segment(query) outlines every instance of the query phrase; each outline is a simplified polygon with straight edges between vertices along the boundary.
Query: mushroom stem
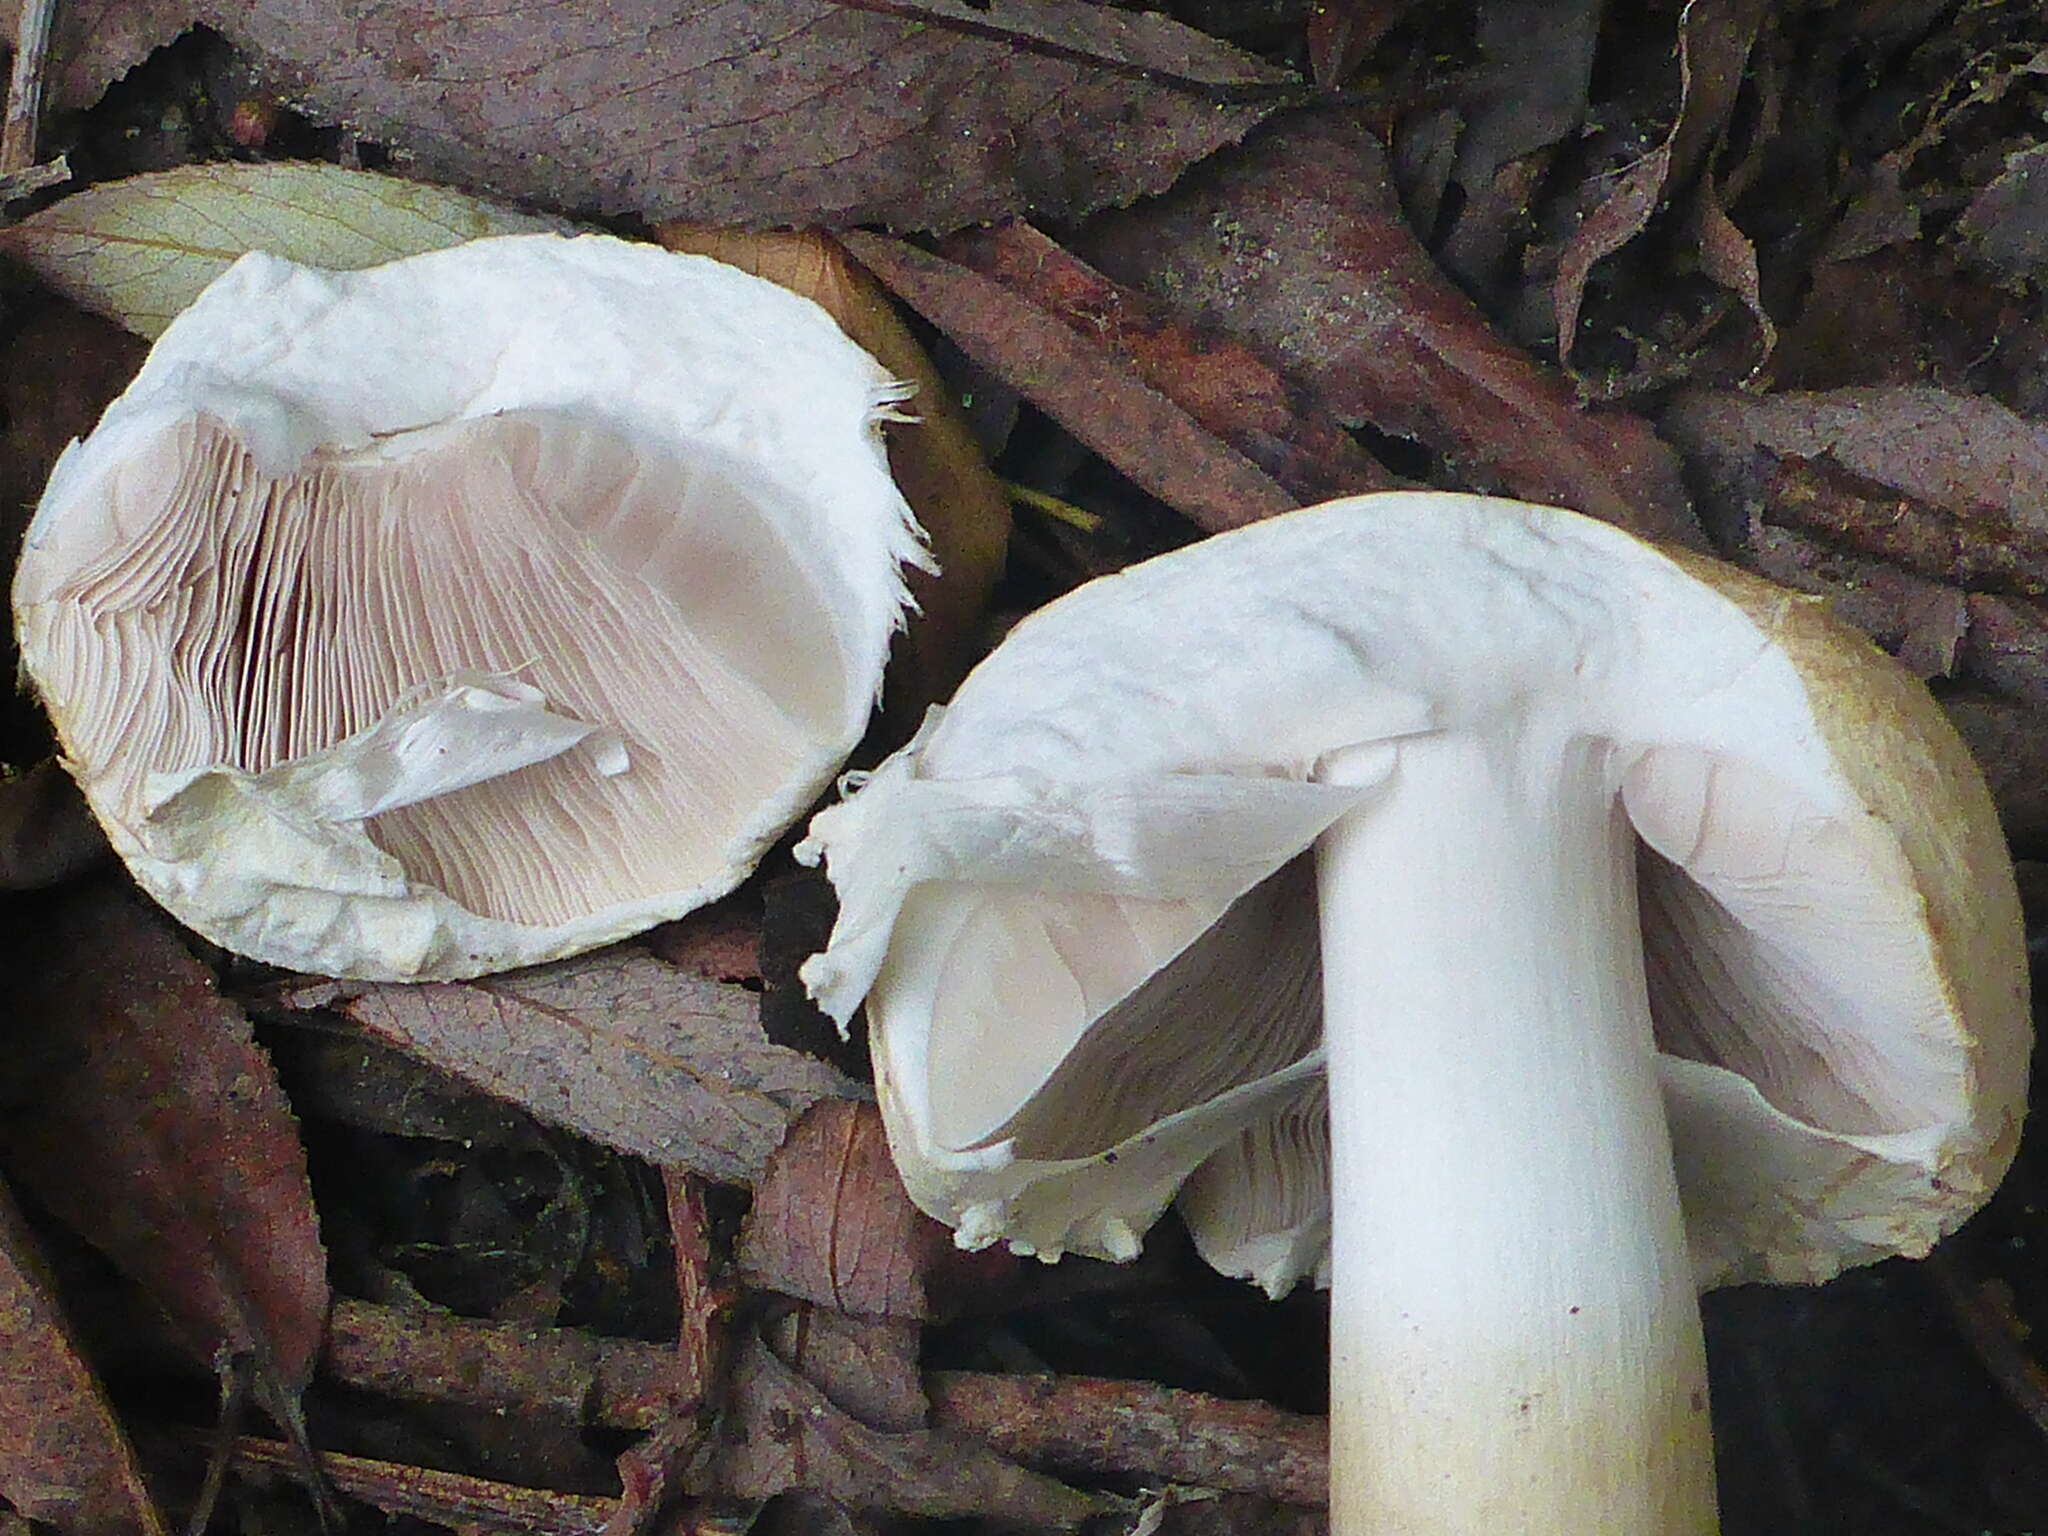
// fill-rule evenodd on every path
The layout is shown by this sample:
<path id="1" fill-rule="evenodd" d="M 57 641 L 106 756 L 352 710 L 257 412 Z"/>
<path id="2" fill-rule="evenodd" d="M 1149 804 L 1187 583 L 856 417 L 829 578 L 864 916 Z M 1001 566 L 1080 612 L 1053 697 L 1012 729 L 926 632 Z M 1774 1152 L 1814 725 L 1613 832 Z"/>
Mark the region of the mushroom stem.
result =
<path id="1" fill-rule="evenodd" d="M 1332 1527 L 1337 1536 L 1421 1532 L 1593 1536 L 1699 1536 L 1717 1529 L 1703 1344 L 1657 1072 L 1638 930 L 1632 837 L 1607 748 L 1529 722 L 1485 737 L 1453 731 L 1402 739 L 1390 784 L 1330 829 L 1317 844 L 1333 1148 Z"/>

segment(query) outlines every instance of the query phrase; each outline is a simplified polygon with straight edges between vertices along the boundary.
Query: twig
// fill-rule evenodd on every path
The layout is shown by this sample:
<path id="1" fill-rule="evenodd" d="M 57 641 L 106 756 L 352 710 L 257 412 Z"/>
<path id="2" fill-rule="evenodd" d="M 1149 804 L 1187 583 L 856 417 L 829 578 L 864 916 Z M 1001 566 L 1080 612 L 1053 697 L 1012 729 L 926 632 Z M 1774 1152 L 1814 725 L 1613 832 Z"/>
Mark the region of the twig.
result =
<path id="1" fill-rule="evenodd" d="M 0 205 L 72 179 L 72 173 L 65 156 L 61 155 L 46 164 L 30 166 L 23 170 L 0 173 Z"/>
<path id="2" fill-rule="evenodd" d="M 1117 1473 L 1256 1494 L 1306 1506 L 1326 1503 L 1326 1421 L 1269 1407 L 1145 1384 L 1072 1377 L 1023 1377 L 948 1371 L 926 1377 L 935 1427 L 970 1435 L 1016 1461 L 1100 1473 Z M 630 1429 L 653 1429 L 669 1416 L 659 1386 L 675 1381 L 674 1348 L 565 1330 L 507 1328 L 344 1300 L 336 1304 L 323 1363 L 326 1375 L 352 1386 L 410 1400 L 448 1401 L 510 1414 L 555 1414 L 570 1422 Z"/>
<path id="3" fill-rule="evenodd" d="M 456 1528 L 552 1536 L 598 1536 L 618 1503 L 613 1499 L 505 1484 L 468 1476 L 329 1452 L 322 1460 L 331 1487 L 379 1510 Z M 268 1473 L 302 1484 L 308 1475 L 297 1453 L 286 1443 L 240 1436 L 232 1447 L 232 1465 L 246 1473 Z"/>
<path id="4" fill-rule="evenodd" d="M 37 132 L 40 119 L 44 72 L 56 0 L 22 0 L 14 46 L 14 55 L 4 125 L 0 127 L 0 177 L 25 171 L 34 164 Z"/>
<path id="5" fill-rule="evenodd" d="M 1153 1483 L 1169 1482 L 1259 1495 L 1286 1503 L 1319 1507 L 1327 1503 L 1327 1427 L 1324 1419 L 1291 1414 L 1262 1403 L 1232 1401 L 1146 1383 L 1063 1376 L 1018 1376 L 973 1372 L 941 1372 L 926 1376 L 936 1424 L 976 1437 L 1015 1460 L 1068 1473 L 1140 1473 Z"/>

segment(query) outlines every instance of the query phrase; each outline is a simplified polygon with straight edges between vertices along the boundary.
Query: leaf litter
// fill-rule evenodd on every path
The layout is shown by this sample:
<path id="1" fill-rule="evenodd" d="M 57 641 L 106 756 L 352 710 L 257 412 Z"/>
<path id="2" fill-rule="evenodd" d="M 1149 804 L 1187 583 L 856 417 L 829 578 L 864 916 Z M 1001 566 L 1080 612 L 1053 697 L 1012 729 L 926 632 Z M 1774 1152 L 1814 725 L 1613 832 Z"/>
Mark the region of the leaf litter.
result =
<path id="1" fill-rule="evenodd" d="M 800 1112 L 823 1097 L 859 1095 L 863 1089 L 822 1063 L 768 1041 L 759 1026 L 759 996 L 739 986 L 697 980 L 632 947 L 622 947 L 476 982 L 426 984 L 315 982 L 290 986 L 275 998 L 286 1009 L 332 1008 L 377 1036 L 547 1120 L 655 1164 L 687 1167 L 728 1182 L 751 1184 Z"/>
<path id="2" fill-rule="evenodd" d="M 881 224 L 846 241 L 952 350 L 920 388 L 936 404 L 1020 389 L 1030 409 L 950 412 L 931 475 L 941 486 L 977 465 L 968 420 L 1045 501 L 1072 495 L 1067 554 L 1111 570 L 1132 485 L 1204 528 L 1367 483 L 1457 484 L 1559 501 L 1691 543 L 1704 531 L 1720 552 L 1833 601 L 1930 678 L 1986 762 L 2015 835 L 2048 838 L 2035 427 L 2043 406 L 2034 168 L 2019 126 L 2039 100 L 2021 13 L 1997 2 L 1910 24 L 1877 2 L 1761 13 L 1743 0 L 1633 17 L 1575 4 L 1541 40 L 1518 26 L 1527 4 L 1484 0 L 1461 22 L 1395 2 L 1294 8 L 1292 42 L 1259 60 L 1204 36 L 1227 23 L 1191 0 L 1169 16 L 1018 0 L 760 6 L 796 30 L 740 37 L 706 7 L 629 16 L 615 35 L 568 7 L 569 52 L 518 14 L 217 1 L 170 7 L 111 6 L 99 49 L 60 35 L 52 99 L 73 106 L 194 15 L 239 39 L 313 121 L 345 117 L 397 171 L 532 200 L 548 218 L 605 210 L 742 223 Z M 367 1151 L 407 1141 L 453 1176 L 465 1240 L 480 1250 L 557 1228 L 597 1258 L 487 1303 L 524 1324 L 497 1341 L 510 1412 L 551 1318 L 635 1316 L 668 1345 L 576 1334 L 611 1371 L 612 1422 L 652 1430 L 619 1502 L 361 1458 L 335 1461 L 335 1479 L 379 1507 L 512 1529 L 623 1529 L 706 1491 L 823 1489 L 849 1508 L 913 1510 L 1078 1518 L 1071 1492 L 1041 1474 L 1186 1476 L 1312 1502 L 1318 1470 L 1279 1489 L 1232 1472 L 1281 1456 L 1270 1439 L 1193 1453 L 1220 1410 L 1148 1383 L 1087 1383 L 1084 1372 L 1146 1338 L 1138 1375 L 1230 1378 L 1230 1324 L 1186 1325 L 1181 1350 L 1146 1326 L 1187 1315 L 1134 1285 L 1197 1286 L 1168 1249 L 1099 1294 L 1061 1270 L 962 1270 L 891 1184 L 859 1085 L 780 1041 L 811 1037 L 788 972 L 815 924 L 776 873 L 711 923 L 677 926 L 578 975 L 498 977 L 453 993 L 239 979 L 250 996 L 293 1003 L 290 1057 L 312 1136 Z M 999 485 L 980 478 L 961 517 L 954 607 L 936 616 L 877 744 L 899 738 L 984 642 L 986 604 L 1006 618 L 1058 587 L 1042 535 L 1011 542 Z M 1885 1462 L 1866 1391 L 1825 1414 L 1828 1456 L 1791 1468 L 1854 1528 L 1885 1529 L 1896 1508 L 1836 1473 Z M 569 1167 L 566 1137 L 468 1095 L 463 1079 L 665 1165 L 659 1190 Z M 0 466 L 25 500 L 79 402 L 10 404 Z M 213 243 L 183 233 L 172 268 L 318 232 L 310 191 Z M 728 98 L 678 101 L 661 43 L 737 41 Z M 624 1302 L 617 1266 L 656 1267 L 641 1228 L 650 1196 L 674 1233 L 670 1313 Z M 417 1401 L 437 1373 L 417 1311 L 387 1316 L 394 1353 L 373 1386 Z M 1307 1516 L 1215 1501 L 1159 1511 L 1161 1529 L 1297 1529 Z M 1834 91 L 1911 87 L 1934 106 L 1852 130 L 1824 122 Z M 1750 371 L 1776 329 L 1783 377 L 1905 388 L 1774 395 L 1768 369 L 1744 393 L 1667 387 Z M 730 1347 L 718 1478 L 686 1414 Z M 1882 1295 L 1856 1277 L 1805 1305 L 1883 1333 Z M 491 1201 L 479 1159 L 556 1162 L 548 1177 Z M 111 180 L 34 218 L 83 225 L 136 189 Z M 12 354 L 9 386 L 60 374 L 61 329 Z M 1605 393 L 1628 392 L 1646 414 L 1587 406 L 1556 360 L 1560 349 Z M 1302 66 L 1353 91 L 1316 114 L 1294 110 Z M 2030 1520 L 1975 1488 L 1951 1493 L 1991 1527 Z M 1922 1324 L 1888 1352 L 1935 1382 Z M 281 187 L 277 166 L 212 167 L 213 180 Z M 1303 1373 L 1267 1371 L 1244 1389 L 1285 1399 Z M 742 96 L 761 110 L 741 131 L 707 125 Z M 807 236 L 787 246 L 814 273 L 836 258 Z M 1374 128 L 1414 149 L 1395 179 Z M 2022 1280 L 2013 1317 L 2039 1323 L 2043 1299 Z M 1063 1372 L 1034 1379 L 962 1367 L 998 1362 Z M 663 1054 L 699 1035 L 714 1042 L 680 1069 Z M 534 1467 L 587 1467 L 530 1440 Z M 1986 1221 L 2028 1236 L 2025 1213 L 1995 1208 Z M 1784 1436 L 1728 1476 L 1791 1454 Z M 244 1456 L 290 1468 L 290 1453 L 246 1443 Z M 1632 71 L 1685 56 L 1663 84 Z M 1810 1326 L 1771 1362 L 1817 1346 Z M 843 71 L 807 48 L 835 38 Z M 814 1499 L 816 1521 L 857 1522 Z"/>
<path id="3" fill-rule="evenodd" d="M 518 7 L 291 0 L 198 0 L 192 10 L 278 76 L 294 101 L 401 149 L 417 173 L 558 207 L 746 227 L 872 224 L 944 230 L 1029 209 L 1071 218 L 1163 188 L 1186 164 L 1245 133 L 1272 105 L 1219 99 L 1218 88 L 1285 86 L 1288 74 L 1160 17 L 1102 14 L 1080 0 L 864 8 L 821 0 L 758 0 L 742 7 L 708 0 L 575 0 L 549 6 L 545 28 Z"/>

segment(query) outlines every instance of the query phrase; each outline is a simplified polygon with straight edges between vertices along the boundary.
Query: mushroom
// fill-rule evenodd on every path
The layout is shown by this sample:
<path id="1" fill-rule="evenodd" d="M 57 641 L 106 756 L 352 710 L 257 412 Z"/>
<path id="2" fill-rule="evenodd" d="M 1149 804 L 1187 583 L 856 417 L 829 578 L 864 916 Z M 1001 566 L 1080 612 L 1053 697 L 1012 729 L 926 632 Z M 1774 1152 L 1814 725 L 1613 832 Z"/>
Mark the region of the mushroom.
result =
<path id="1" fill-rule="evenodd" d="M 1175 1194 L 1206 1257 L 1275 1291 L 1326 1268 L 1332 1291 L 1332 1505 L 1337 1532 L 1700 1533 L 1716 1524 L 1698 1288 L 1738 1280 L 1820 1281 L 1848 1265 L 1926 1250 L 1986 1198 L 2016 1149 L 2030 1035 L 2014 877 L 1982 778 L 1926 691 L 1812 600 L 1564 511 L 1471 496 L 1393 493 L 1291 513 L 1089 583 L 1021 624 L 907 746 L 814 822 L 802 855 L 827 858 L 842 915 L 804 978 L 837 1020 L 866 1000 L 879 1095 L 907 1188 L 965 1244 L 1125 1258 Z"/>
<path id="2" fill-rule="evenodd" d="M 902 567 L 926 562 L 917 528 L 889 476 L 877 426 L 901 388 L 810 301 L 720 263 L 602 236 L 490 238 L 353 273 L 317 271 L 258 253 L 240 259 L 167 329 L 129 389 L 59 462 L 31 525 L 13 589 L 23 658 L 92 808 L 140 883 L 182 921 L 230 949 L 297 969 L 379 979 L 455 978 L 560 957 L 637 931 L 728 892 L 826 784 L 864 729 L 906 598 Z"/>

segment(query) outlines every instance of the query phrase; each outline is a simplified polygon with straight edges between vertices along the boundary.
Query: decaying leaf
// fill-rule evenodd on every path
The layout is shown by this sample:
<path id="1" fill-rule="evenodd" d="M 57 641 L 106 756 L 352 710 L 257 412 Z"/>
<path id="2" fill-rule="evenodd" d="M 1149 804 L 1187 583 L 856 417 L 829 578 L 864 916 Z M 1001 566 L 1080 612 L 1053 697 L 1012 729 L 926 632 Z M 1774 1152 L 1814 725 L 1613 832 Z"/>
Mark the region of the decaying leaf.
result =
<path id="1" fill-rule="evenodd" d="M 1187 411 L 1198 423 L 1245 456 L 1304 504 L 1394 486 L 1396 480 L 1276 366 L 1240 339 L 1204 333 L 1175 320 L 1150 298 L 1107 278 L 1025 221 L 961 232 L 944 243 L 940 254 L 996 282 L 1045 311 Z M 1076 398 L 1054 413 L 1064 419 L 1088 414 L 1095 402 Z"/>
<path id="2" fill-rule="evenodd" d="M 760 956 L 762 922 L 758 911 L 736 898 L 727 898 L 649 931 L 641 940 L 661 960 L 698 979 L 713 982 L 761 983 L 762 975 Z"/>
<path id="3" fill-rule="evenodd" d="M 562 230 L 563 224 L 424 183 L 322 163 L 277 162 L 192 165 L 98 184 L 0 231 L 0 250 L 19 259 L 74 303 L 151 339 L 240 255 L 259 249 L 311 267 L 356 270 L 489 235 Z"/>
<path id="4" fill-rule="evenodd" d="M 880 222 L 899 227 L 950 228 L 1030 208 L 1069 218 L 1164 187 L 1188 163 L 1245 133 L 1270 107 L 1231 100 L 1237 88 L 1282 86 L 1293 78 L 1162 17 L 1121 17 L 1077 0 L 989 0 L 988 4 L 859 6 L 824 0 L 687 0 L 569 0 L 541 11 L 491 4 L 198 0 L 201 16 L 280 74 L 313 112 L 343 119 L 405 152 L 423 175 L 549 204 L 738 226 Z"/>
<path id="5" fill-rule="evenodd" d="M 19 1182 L 151 1293 L 170 1315 L 196 1360 L 210 1364 L 221 1351 L 251 1356 L 272 1383 L 292 1393 L 309 1381 L 328 1306 L 326 1269 L 295 1120 L 241 1010 L 219 996 L 210 974 L 182 947 L 163 919 L 123 887 L 104 881 L 47 897 L 15 936 L 6 989 L 18 1044 L 8 1061 L 0 1143 Z"/>
<path id="6" fill-rule="evenodd" d="M 49 54 L 47 107 L 59 110 L 81 110 L 97 100 L 105 88 L 192 25 L 196 9 L 190 0 L 120 0 L 116 3 L 60 4 L 55 6 Z M 10 19 L 0 37 L 12 38 L 14 28 Z M 10 5 L 0 9 L 1 16 L 15 9 Z"/>
<path id="7" fill-rule="evenodd" d="M 752 1183 L 798 1114 L 822 1097 L 859 1097 L 864 1090 L 822 1063 L 768 1042 L 759 1027 L 757 996 L 741 987 L 694 980 L 640 950 L 623 947 L 471 983 L 387 984 L 317 983 L 289 989 L 279 998 L 288 1008 L 334 1007 L 377 1035 L 546 1120 L 662 1166 L 683 1166 L 724 1182 Z"/>
<path id="8" fill-rule="evenodd" d="M 781 1360 L 759 1337 L 741 1343 L 733 1364 L 727 1437 L 714 1475 L 716 1483 L 731 1496 L 762 1499 L 792 1488 L 807 1488 L 857 1508 L 885 1508 L 902 1513 L 940 1519 L 996 1513 L 1022 1526 L 1065 1530 L 1118 1507 L 1111 1497 L 1081 1493 L 1048 1477 L 1021 1469 L 974 1442 L 939 1431 L 885 1432 L 864 1425 Z"/>
<path id="9" fill-rule="evenodd" d="M 851 1315 L 822 1306 L 798 1305 L 771 1319 L 763 1334 L 780 1359 L 822 1389 L 840 1407 L 871 1429 L 909 1433 L 926 1427 L 932 1413 L 919 1368 L 921 1328 L 916 1319 Z"/>
<path id="10" fill-rule="evenodd" d="M 895 378 L 916 386 L 902 418 L 884 426 L 891 474 L 925 532 L 937 572 L 916 570 L 906 573 L 915 607 L 885 679 L 885 707 L 906 736 L 930 705 L 948 697 L 974 659 L 968 643 L 1002 567 L 1010 530 L 1009 502 L 944 381 L 883 293 L 829 236 L 804 232 L 749 232 L 670 224 L 658 232 L 669 249 L 710 256 L 790 288 L 822 305 L 849 335 Z"/>
<path id="11" fill-rule="evenodd" d="M 28 1229 L 9 1194 L 0 1188 L 0 1379 L 0 1492 L 20 1519 L 38 1522 L 75 1536 L 162 1536 L 165 1525 L 143 1483 L 135 1456 L 90 1368 L 78 1353 Z"/>
<path id="12" fill-rule="evenodd" d="M 1445 280 L 1402 220 L 1379 141 L 1366 130 L 1333 117 L 1300 117 L 1193 171 L 1175 190 L 1137 209 L 1099 218 L 1083 251 L 1112 277 L 1141 288 L 1181 315 L 1251 342 L 1281 362 L 1337 420 L 1417 439 L 1446 457 L 1452 476 L 1467 486 L 1585 511 L 1657 540 L 1698 544 L 1674 457 L 1641 418 L 1622 411 L 1581 409 L 1569 383 L 1495 334 L 1475 306 Z"/>
<path id="13" fill-rule="evenodd" d="M 1312 75 L 1319 88 L 1336 89 L 1360 66 L 1376 42 L 1415 5 L 1415 0 L 1319 0 L 1310 7 L 1307 29 L 1307 43 Z"/>
<path id="14" fill-rule="evenodd" d="M 1559 356 L 1568 360 L 1572 354 L 1589 277 L 1597 263 L 1637 238 L 1666 197 L 1699 175 L 1696 240 L 1709 275 L 1738 290 L 1770 341 L 1770 321 L 1756 293 L 1753 252 L 1722 209 L 1710 172 L 1701 174 L 1722 138 L 1743 81 L 1745 64 L 1768 10 L 1761 0 L 1702 0 L 1686 7 L 1679 24 L 1681 88 L 1679 114 L 1667 138 L 1628 170 L 1579 227 L 1561 257 L 1555 287 Z"/>
<path id="15" fill-rule="evenodd" d="M 2017 415 L 1994 400 L 1921 386 L 1759 396 L 1737 391 L 1690 391 L 1679 395 L 1663 418 L 1664 431 L 1700 465 L 1726 534 L 1739 537 L 1747 508 L 1757 508 L 1767 522 L 1795 526 L 1841 547 L 1890 560 L 1931 579 L 1972 588 L 2035 596 L 2048 593 L 2048 514 L 2040 494 L 2048 479 L 2048 428 Z"/>
<path id="16" fill-rule="evenodd" d="M 839 1100 L 814 1104 L 770 1158 L 741 1238 L 738 1259 L 748 1284 L 854 1314 L 915 1319 L 929 1316 L 924 1270 L 930 1256 L 951 1246 L 945 1231 L 915 1209 L 896 1174 L 875 1106 Z"/>
<path id="17" fill-rule="evenodd" d="M 1300 504 L 1275 479 L 1207 430 L 1178 404 L 1137 376 L 1128 365 L 1001 284 L 902 241 L 861 231 L 841 236 L 856 257 L 972 357 L 1045 411 L 1132 481 L 1212 532 L 1277 514 Z"/>
<path id="18" fill-rule="evenodd" d="M 2008 156 L 2003 172 L 1978 192 L 1957 222 L 1956 235 L 1971 260 L 2010 281 L 2026 280 L 2048 266 L 2048 145 L 2029 144 Z"/>

